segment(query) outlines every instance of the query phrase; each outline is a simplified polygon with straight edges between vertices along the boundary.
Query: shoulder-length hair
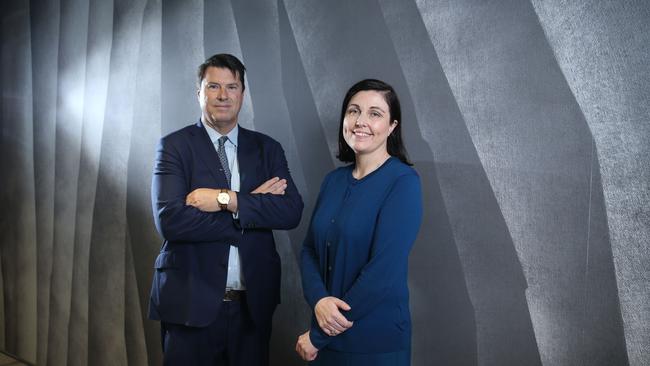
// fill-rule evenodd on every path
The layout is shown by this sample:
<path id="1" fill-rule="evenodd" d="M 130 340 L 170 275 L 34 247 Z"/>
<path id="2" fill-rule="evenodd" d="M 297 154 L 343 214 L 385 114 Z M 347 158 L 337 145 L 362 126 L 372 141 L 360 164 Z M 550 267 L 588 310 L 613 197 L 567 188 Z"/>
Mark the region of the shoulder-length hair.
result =
<path id="1" fill-rule="evenodd" d="M 412 166 L 413 164 L 409 161 L 407 152 L 403 143 L 401 132 L 401 127 L 402 123 L 400 102 L 396 93 L 392 86 L 380 80 L 374 79 L 366 79 L 358 82 L 349 89 L 346 94 L 342 104 L 340 119 L 339 123 L 338 144 L 339 150 L 336 158 L 343 162 L 355 162 L 355 153 L 346 142 L 343 135 L 343 123 L 348 105 L 353 96 L 362 91 L 377 91 L 383 94 L 385 100 L 389 108 L 390 122 L 397 121 L 397 124 L 387 139 L 387 150 L 388 154 L 397 158 L 406 164 Z"/>

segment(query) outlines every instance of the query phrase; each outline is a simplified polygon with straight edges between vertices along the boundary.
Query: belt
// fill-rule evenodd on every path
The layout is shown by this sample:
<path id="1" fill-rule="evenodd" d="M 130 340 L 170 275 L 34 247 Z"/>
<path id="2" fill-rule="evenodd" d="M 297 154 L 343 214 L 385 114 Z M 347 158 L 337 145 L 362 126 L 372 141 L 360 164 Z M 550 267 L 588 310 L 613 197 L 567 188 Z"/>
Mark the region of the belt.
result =
<path id="1" fill-rule="evenodd" d="M 226 291 L 223 298 L 223 301 L 240 301 L 244 299 L 245 297 L 245 290 L 238 290 L 226 289 Z"/>

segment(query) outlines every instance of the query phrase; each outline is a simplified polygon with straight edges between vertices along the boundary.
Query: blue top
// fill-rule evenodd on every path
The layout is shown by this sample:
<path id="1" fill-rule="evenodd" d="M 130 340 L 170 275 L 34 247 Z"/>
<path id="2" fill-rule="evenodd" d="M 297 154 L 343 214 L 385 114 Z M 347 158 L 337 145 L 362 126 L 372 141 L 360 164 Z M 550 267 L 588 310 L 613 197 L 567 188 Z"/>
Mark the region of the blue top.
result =
<path id="1" fill-rule="evenodd" d="M 351 328 L 337 336 L 329 336 L 320 329 L 313 314 L 310 335 L 311 342 L 318 349 L 325 348 L 345 352 L 368 353 L 392 352 L 410 348 L 411 325 L 408 301 L 409 297 L 407 282 L 408 272 L 408 255 L 418 233 L 422 216 L 421 182 L 416 171 L 392 156 L 381 167 L 359 180 L 351 176 L 354 165 L 338 168 L 327 175 L 322 185 L 303 247 L 301 258 L 302 283 L 305 297 L 312 310 L 320 299 L 327 296 L 333 296 L 341 299 L 351 306 L 351 311 L 341 311 L 347 319 L 355 322 Z"/>

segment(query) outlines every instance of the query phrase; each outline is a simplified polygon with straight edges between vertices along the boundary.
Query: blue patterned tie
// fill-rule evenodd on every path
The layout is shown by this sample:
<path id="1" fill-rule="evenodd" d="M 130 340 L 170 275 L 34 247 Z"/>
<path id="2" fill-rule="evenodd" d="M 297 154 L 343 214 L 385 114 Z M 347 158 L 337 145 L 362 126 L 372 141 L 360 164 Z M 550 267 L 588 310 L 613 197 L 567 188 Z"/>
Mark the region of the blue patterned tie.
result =
<path id="1" fill-rule="evenodd" d="M 225 175 L 227 180 L 228 186 L 230 189 L 231 185 L 231 170 L 230 172 L 227 156 L 225 150 L 225 142 L 229 140 L 227 136 L 223 136 L 218 139 L 218 148 L 217 153 Z"/>

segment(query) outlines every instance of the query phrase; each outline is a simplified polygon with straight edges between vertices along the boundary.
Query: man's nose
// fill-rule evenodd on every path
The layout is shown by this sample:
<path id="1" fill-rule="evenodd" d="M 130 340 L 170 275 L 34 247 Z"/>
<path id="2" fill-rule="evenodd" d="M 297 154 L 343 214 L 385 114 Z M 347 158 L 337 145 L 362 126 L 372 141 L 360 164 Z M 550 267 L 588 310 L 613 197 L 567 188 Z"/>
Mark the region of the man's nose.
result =
<path id="1" fill-rule="evenodd" d="M 217 99 L 222 100 L 228 99 L 227 98 L 227 94 L 224 88 L 219 88 L 217 92 Z"/>

